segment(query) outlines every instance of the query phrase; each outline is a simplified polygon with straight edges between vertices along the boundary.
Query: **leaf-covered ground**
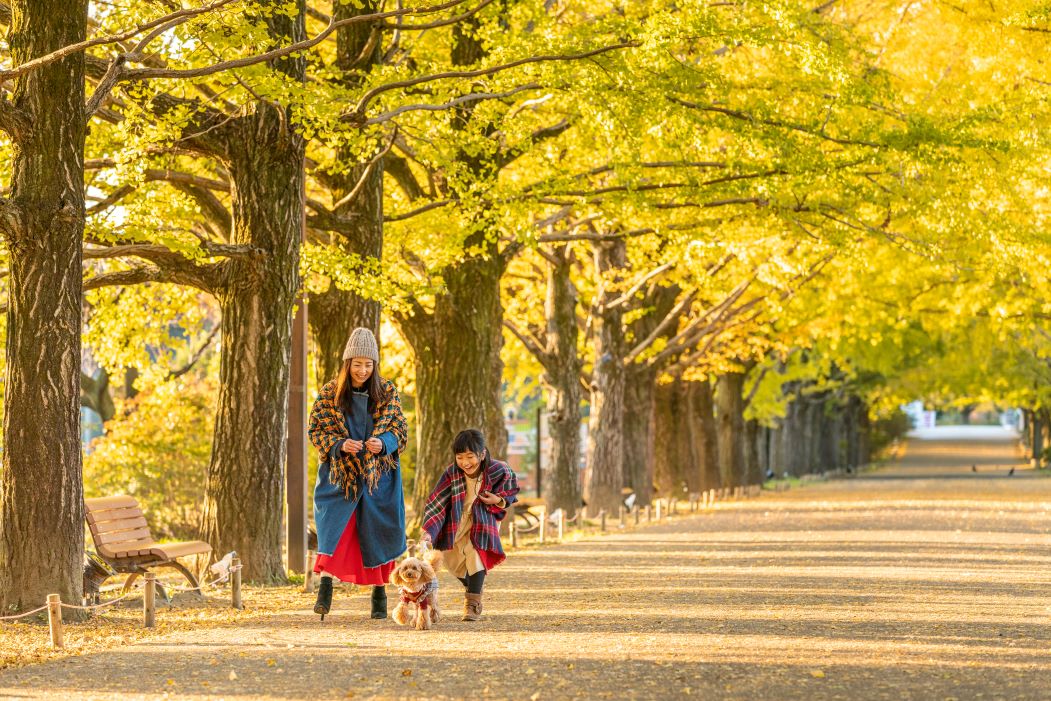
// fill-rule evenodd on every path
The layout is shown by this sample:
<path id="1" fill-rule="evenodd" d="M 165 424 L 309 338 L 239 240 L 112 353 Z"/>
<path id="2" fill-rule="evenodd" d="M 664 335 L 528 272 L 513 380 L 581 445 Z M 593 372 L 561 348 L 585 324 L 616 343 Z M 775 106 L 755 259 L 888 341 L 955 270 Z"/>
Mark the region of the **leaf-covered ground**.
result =
<path id="1" fill-rule="evenodd" d="M 112 613 L 104 621 L 71 627 L 68 639 L 75 655 L 0 671 L 0 695 L 24 698 L 234 698 L 243 699 L 342 698 L 589 698 L 1010 699 L 1051 697 L 1051 519 L 1051 481 L 1020 467 L 1008 478 L 1007 467 L 1017 460 L 1012 444 L 913 442 L 901 464 L 855 478 L 821 483 L 628 532 L 516 553 L 490 576 L 484 622 L 464 623 L 452 614 L 434 632 L 420 633 L 368 618 L 365 593 L 337 595 L 334 614 L 321 624 L 310 611 L 311 598 L 290 588 L 246 593 L 247 611 L 232 613 L 218 600 L 158 612 L 158 631 L 142 636 L 135 609 Z M 46 645 L 46 628 L 0 625 L 0 640 L 10 661 L 12 645 Z M 443 573 L 442 596 L 449 615 L 461 608 L 459 585 Z"/>

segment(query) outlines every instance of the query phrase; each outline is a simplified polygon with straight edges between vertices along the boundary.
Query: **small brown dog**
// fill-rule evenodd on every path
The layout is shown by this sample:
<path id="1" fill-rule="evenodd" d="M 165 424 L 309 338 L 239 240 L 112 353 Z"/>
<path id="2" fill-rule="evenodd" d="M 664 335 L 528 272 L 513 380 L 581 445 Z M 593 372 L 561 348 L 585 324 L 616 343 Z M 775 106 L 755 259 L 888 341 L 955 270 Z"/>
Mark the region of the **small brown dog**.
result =
<path id="1" fill-rule="evenodd" d="M 441 551 L 429 550 L 417 556 L 409 556 L 400 563 L 391 574 L 391 582 L 400 588 L 400 599 L 392 614 L 394 621 L 401 625 L 412 624 L 416 630 L 428 630 L 441 619 L 438 603 L 438 583 L 436 571 L 441 558 Z"/>

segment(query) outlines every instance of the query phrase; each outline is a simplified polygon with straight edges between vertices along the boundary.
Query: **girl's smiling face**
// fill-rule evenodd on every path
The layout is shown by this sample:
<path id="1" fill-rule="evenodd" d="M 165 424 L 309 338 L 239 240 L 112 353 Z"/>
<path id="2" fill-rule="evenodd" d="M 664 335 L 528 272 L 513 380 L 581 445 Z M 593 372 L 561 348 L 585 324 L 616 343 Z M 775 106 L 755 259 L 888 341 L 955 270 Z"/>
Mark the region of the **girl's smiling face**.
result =
<path id="1" fill-rule="evenodd" d="M 374 370 L 374 361 L 369 358 L 353 358 L 351 362 L 351 376 L 355 386 L 362 386 L 371 376 Z"/>
<path id="2" fill-rule="evenodd" d="M 455 454 L 455 459 L 458 467 L 467 474 L 473 474 L 478 470 L 481 460 L 484 455 L 479 455 L 473 452 L 469 451 Z"/>

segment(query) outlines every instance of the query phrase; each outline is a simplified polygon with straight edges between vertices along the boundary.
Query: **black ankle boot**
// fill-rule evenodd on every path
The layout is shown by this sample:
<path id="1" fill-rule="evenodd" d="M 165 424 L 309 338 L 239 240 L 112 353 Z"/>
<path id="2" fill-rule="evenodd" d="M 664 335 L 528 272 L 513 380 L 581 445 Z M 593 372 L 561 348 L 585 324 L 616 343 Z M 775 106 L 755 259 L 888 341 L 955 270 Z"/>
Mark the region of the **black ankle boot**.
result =
<path id="1" fill-rule="evenodd" d="M 371 612 L 371 618 L 376 619 L 383 619 L 387 617 L 387 600 L 386 591 L 384 586 L 374 586 L 372 591 L 371 602 L 372 611 Z"/>
<path id="2" fill-rule="evenodd" d="M 317 599 L 314 608 L 314 612 L 320 614 L 322 622 L 326 614 L 330 611 L 333 593 L 333 581 L 331 577 L 321 577 L 318 587 Z"/>

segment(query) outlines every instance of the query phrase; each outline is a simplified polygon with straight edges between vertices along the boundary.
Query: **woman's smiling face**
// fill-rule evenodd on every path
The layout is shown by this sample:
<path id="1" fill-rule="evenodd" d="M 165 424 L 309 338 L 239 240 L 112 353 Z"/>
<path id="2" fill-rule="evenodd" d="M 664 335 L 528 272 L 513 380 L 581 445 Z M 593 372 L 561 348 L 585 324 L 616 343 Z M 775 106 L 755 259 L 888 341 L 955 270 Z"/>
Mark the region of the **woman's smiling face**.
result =
<path id="1" fill-rule="evenodd" d="M 353 358 L 351 362 L 351 375 L 355 386 L 362 386 L 371 376 L 374 370 L 374 361 L 369 358 Z"/>

